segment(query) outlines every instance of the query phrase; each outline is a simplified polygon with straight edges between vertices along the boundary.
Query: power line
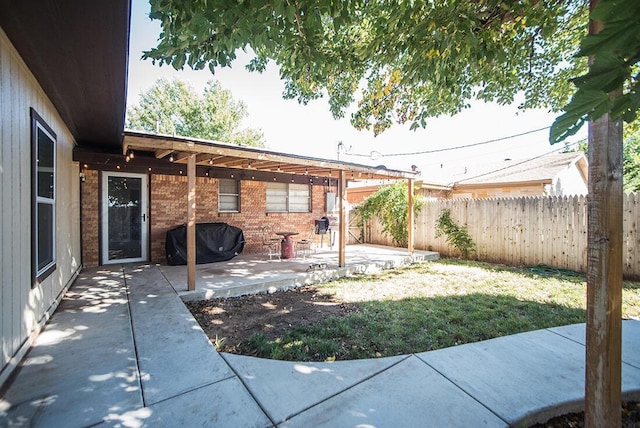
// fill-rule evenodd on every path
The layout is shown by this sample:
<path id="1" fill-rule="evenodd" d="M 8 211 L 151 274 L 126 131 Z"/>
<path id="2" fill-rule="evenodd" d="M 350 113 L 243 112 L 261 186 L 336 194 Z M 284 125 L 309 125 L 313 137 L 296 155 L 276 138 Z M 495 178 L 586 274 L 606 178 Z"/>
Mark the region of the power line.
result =
<path id="1" fill-rule="evenodd" d="M 428 150 L 415 152 L 397 153 L 384 154 L 380 153 L 380 157 L 412 156 L 456 150 L 488 144 L 522 136 L 549 129 L 551 127 L 549 126 L 544 127 L 512 135 L 489 140 L 465 145 L 446 148 Z M 370 154 L 346 153 L 352 156 L 369 157 L 373 158 L 373 154 L 378 152 L 371 152 Z"/>
<path id="2" fill-rule="evenodd" d="M 574 142 L 568 143 L 559 148 L 553 150 L 533 157 L 519 162 L 514 163 L 498 169 L 480 174 L 457 181 L 456 183 L 460 183 L 496 173 L 528 162 L 557 152 L 560 152 L 569 148 L 572 146 L 580 144 L 583 140 Z"/>

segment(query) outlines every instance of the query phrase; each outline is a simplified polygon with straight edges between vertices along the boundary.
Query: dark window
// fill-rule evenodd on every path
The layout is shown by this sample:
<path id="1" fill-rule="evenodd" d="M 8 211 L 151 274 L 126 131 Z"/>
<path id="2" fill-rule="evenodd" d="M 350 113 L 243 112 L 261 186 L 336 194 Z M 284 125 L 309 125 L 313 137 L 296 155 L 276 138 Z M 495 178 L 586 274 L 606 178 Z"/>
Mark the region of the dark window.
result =
<path id="1" fill-rule="evenodd" d="M 55 270 L 56 265 L 55 242 L 56 218 L 55 220 L 56 204 L 55 184 L 56 178 L 56 135 L 44 121 L 35 111 L 31 109 L 32 172 L 32 251 L 34 278 L 34 284 L 43 280 Z"/>

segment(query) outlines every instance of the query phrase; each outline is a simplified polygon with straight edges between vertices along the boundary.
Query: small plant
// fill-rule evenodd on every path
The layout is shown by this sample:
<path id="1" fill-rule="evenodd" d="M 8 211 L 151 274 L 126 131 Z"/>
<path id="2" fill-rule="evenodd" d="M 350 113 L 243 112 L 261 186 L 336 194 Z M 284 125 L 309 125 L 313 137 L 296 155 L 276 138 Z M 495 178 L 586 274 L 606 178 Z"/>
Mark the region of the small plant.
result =
<path id="1" fill-rule="evenodd" d="M 445 234 L 447 243 L 455 247 L 460 253 L 462 258 L 467 259 L 475 253 L 475 245 L 465 226 L 460 226 L 453 220 L 449 209 L 444 209 L 441 212 L 436 222 L 436 238 L 437 238 Z"/>
<path id="2" fill-rule="evenodd" d="M 222 350 L 223 345 L 225 341 L 225 337 L 219 338 L 217 334 L 216 333 L 215 339 L 213 342 L 216 351 L 221 352 Z"/>

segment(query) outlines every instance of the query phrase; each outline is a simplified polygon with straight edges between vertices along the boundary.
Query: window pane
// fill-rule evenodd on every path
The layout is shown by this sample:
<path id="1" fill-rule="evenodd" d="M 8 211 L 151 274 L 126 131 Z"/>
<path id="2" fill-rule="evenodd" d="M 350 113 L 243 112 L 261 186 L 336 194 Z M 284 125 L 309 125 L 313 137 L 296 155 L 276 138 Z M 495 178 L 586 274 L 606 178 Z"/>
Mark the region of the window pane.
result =
<path id="1" fill-rule="evenodd" d="M 37 196 L 52 199 L 54 198 L 54 144 L 51 139 L 42 129 L 38 128 L 37 143 Z"/>
<path id="2" fill-rule="evenodd" d="M 310 212 L 310 188 L 308 185 L 300 184 L 291 184 L 289 190 L 289 210 L 292 212 Z"/>
<path id="3" fill-rule="evenodd" d="M 219 195 L 219 211 L 238 211 L 237 197 L 232 195 Z"/>
<path id="4" fill-rule="evenodd" d="M 142 190 L 142 179 L 134 177 L 109 176 L 107 184 L 108 200 L 108 240 L 107 247 L 109 260 L 115 260 L 141 257 L 143 244 L 141 239 L 142 229 L 142 208 L 141 204 Z"/>
<path id="5" fill-rule="evenodd" d="M 288 188 L 287 183 L 275 183 L 267 182 L 267 212 L 287 212 L 287 198 Z"/>
<path id="6" fill-rule="evenodd" d="M 54 251 L 53 208 L 53 204 L 39 202 L 37 205 L 37 270 L 39 272 L 54 261 Z"/>
<path id="7" fill-rule="evenodd" d="M 238 183 L 236 180 L 226 179 L 220 179 L 219 184 L 219 193 L 222 194 L 238 194 Z"/>

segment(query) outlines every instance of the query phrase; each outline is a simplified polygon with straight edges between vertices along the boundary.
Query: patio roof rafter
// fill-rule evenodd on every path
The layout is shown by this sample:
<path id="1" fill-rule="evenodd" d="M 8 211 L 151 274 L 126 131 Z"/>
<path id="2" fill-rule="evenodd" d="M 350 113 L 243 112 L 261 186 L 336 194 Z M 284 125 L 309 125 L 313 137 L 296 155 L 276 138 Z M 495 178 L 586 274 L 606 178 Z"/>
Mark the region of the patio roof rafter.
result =
<path id="1" fill-rule="evenodd" d="M 382 166 L 374 167 L 358 164 L 275 152 L 259 148 L 240 146 L 224 143 L 164 135 L 139 133 L 127 131 L 124 135 L 123 148 L 123 154 L 132 151 L 152 152 L 158 159 L 173 155 L 174 162 L 186 163 L 190 154 L 196 154 L 196 164 L 259 171 L 288 173 L 298 175 L 305 175 L 329 178 L 337 178 L 340 171 L 345 171 L 347 180 L 362 179 L 411 179 L 416 178 L 416 174 L 412 172 L 388 169 Z"/>

